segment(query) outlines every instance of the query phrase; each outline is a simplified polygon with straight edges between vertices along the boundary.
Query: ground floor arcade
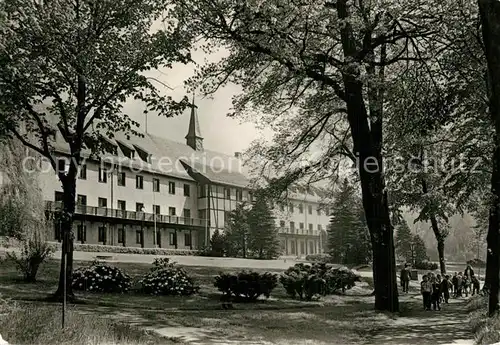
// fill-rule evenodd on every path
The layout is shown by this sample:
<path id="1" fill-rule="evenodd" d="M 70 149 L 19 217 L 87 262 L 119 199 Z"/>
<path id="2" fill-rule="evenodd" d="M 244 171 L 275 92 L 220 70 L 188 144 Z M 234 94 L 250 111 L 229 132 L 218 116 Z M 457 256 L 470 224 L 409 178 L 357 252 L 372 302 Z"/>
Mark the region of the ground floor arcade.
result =
<path id="1" fill-rule="evenodd" d="M 310 235 L 288 234 L 279 234 L 280 238 L 281 247 L 283 255 L 288 256 L 305 256 L 311 254 L 318 254 L 323 252 L 323 245 L 320 236 Z"/>

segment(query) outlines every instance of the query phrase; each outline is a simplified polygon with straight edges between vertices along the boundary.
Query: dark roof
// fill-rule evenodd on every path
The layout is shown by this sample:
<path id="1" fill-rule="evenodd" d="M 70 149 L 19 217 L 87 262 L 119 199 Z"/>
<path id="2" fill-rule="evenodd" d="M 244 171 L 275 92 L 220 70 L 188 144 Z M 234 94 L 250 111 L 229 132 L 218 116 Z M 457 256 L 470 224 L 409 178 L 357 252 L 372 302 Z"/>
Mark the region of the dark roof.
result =
<path id="1" fill-rule="evenodd" d="M 239 159 L 225 154 L 208 150 L 202 151 L 196 151 L 189 146 L 172 140 L 149 134 L 144 133 L 140 136 L 130 135 L 130 139 L 123 133 L 115 133 L 115 137 L 108 140 L 115 145 L 118 142 L 131 149 L 136 151 L 135 146 L 151 156 L 151 162 L 145 162 L 137 155 L 132 159 L 124 156 L 119 149 L 118 156 L 113 156 L 109 154 L 99 157 L 109 162 L 117 163 L 135 168 L 140 168 L 168 176 L 176 177 L 189 180 L 193 180 L 184 167 L 181 162 L 183 162 L 196 170 L 214 183 L 224 184 L 232 186 L 243 187 L 248 187 L 250 181 L 245 172 Z M 56 142 L 52 144 L 56 151 L 63 153 L 69 153 L 68 145 L 59 133 L 56 137 Z M 83 155 L 88 158 L 90 155 L 90 150 L 84 150 Z"/>

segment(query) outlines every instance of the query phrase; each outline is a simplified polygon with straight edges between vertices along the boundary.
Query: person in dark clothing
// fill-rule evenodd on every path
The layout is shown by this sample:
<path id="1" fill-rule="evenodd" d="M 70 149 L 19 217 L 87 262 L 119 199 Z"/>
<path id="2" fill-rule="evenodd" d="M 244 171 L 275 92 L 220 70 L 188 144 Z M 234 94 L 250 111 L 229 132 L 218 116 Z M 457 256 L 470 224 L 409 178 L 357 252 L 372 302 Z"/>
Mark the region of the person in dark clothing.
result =
<path id="1" fill-rule="evenodd" d="M 428 280 L 428 276 L 424 275 L 422 278 L 421 287 L 421 292 L 423 299 L 423 305 L 425 310 L 430 310 L 431 306 L 431 305 L 432 283 Z"/>
<path id="2" fill-rule="evenodd" d="M 440 303 L 440 283 L 436 277 L 432 277 L 431 280 L 432 287 L 431 298 L 432 306 L 434 311 L 437 310 L 441 310 Z"/>
<path id="3" fill-rule="evenodd" d="M 462 272 L 459 272 L 458 276 L 457 277 L 457 288 L 456 297 L 462 297 L 463 279 Z"/>
<path id="4" fill-rule="evenodd" d="M 440 274 L 437 274 L 436 278 L 436 282 L 438 286 L 439 294 L 439 302 L 442 303 L 441 285 L 441 283 L 442 279 Z"/>
<path id="5" fill-rule="evenodd" d="M 480 288 L 480 284 L 479 280 L 476 276 L 472 276 L 472 295 L 476 295 L 474 294 L 477 293 L 479 294 Z"/>
<path id="6" fill-rule="evenodd" d="M 464 276 L 463 280 L 462 289 L 462 293 L 466 294 L 465 295 L 465 297 L 468 297 L 469 292 L 471 289 L 471 278 L 468 277 L 470 276 Z"/>
<path id="7" fill-rule="evenodd" d="M 453 295 L 456 299 L 457 296 L 458 288 L 458 274 L 456 271 L 453 277 L 452 277 Z"/>
<path id="8" fill-rule="evenodd" d="M 471 279 L 474 275 L 474 271 L 471 266 L 472 265 L 467 265 L 467 266 L 464 272 L 464 277 L 468 277 L 466 278 L 470 281 Z"/>
<path id="9" fill-rule="evenodd" d="M 440 284 L 440 292 L 442 297 L 444 301 L 447 305 L 450 297 L 450 293 L 449 291 L 450 289 L 451 283 L 449 280 L 449 275 L 446 275 Z"/>
<path id="10" fill-rule="evenodd" d="M 403 293 L 407 293 L 409 292 L 409 288 L 410 274 L 409 265 L 406 263 L 402 269 L 400 273 L 401 286 L 402 286 Z"/>

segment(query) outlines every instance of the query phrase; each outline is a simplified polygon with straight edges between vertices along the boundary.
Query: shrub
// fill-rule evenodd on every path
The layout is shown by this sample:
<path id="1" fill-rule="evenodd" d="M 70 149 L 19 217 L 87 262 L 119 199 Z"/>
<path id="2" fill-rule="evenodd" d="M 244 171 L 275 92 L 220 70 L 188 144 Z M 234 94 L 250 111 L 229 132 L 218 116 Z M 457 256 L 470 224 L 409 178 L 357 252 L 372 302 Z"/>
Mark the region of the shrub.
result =
<path id="1" fill-rule="evenodd" d="M 102 245 L 88 244 L 74 243 L 74 251 L 89 252 L 97 252 L 116 253 L 133 254 L 154 255 L 177 256 L 190 256 L 199 255 L 199 250 L 181 249 L 151 248 L 129 247 L 118 246 Z M 57 250 L 61 250 L 61 243 L 55 242 L 50 242 L 51 246 Z"/>
<path id="2" fill-rule="evenodd" d="M 468 304 L 468 309 L 470 312 L 470 318 L 469 325 L 472 332 L 475 333 L 475 344 L 481 345 L 494 344 L 500 342 L 500 319 L 498 315 L 491 317 L 487 317 L 487 298 L 483 296 L 474 296 Z M 474 302 L 471 307 L 470 302 Z"/>
<path id="3" fill-rule="evenodd" d="M 219 251 L 214 250 L 210 247 L 212 246 L 206 246 L 202 248 L 201 248 L 197 254 L 197 255 L 205 257 L 223 257 L 224 255 L 224 253 Z"/>
<path id="4" fill-rule="evenodd" d="M 307 255 L 305 259 L 310 262 L 331 263 L 335 263 L 333 261 L 333 258 L 328 254 L 309 254 L 311 255 Z"/>
<path id="5" fill-rule="evenodd" d="M 261 274 L 257 272 L 247 271 L 242 271 L 236 274 L 226 273 L 218 275 L 215 279 L 214 286 L 218 288 L 218 290 L 222 292 L 224 296 L 228 298 L 233 297 L 238 300 L 249 301 L 249 302 L 257 300 L 262 294 L 267 298 L 269 298 L 272 291 L 277 285 L 278 279 L 277 275 L 268 272 Z"/>
<path id="6" fill-rule="evenodd" d="M 19 257 L 16 252 L 6 252 L 6 259 L 11 261 L 15 264 L 17 268 L 24 276 L 25 281 L 30 282 L 35 282 L 38 271 L 41 264 L 51 257 L 54 252 L 53 248 L 39 236 L 34 236 L 31 238 L 22 239 Z"/>
<path id="7" fill-rule="evenodd" d="M 472 296 L 467 303 L 466 307 L 468 312 L 473 312 L 482 309 L 486 309 L 488 304 L 488 298 L 482 294 L 478 294 L 473 296 Z"/>
<path id="8" fill-rule="evenodd" d="M 468 265 L 479 267 L 483 268 L 486 267 L 486 262 L 480 259 L 476 258 L 475 259 L 469 260 L 467 262 Z"/>
<path id="9" fill-rule="evenodd" d="M 72 281 L 73 289 L 78 290 L 97 292 L 118 293 L 124 293 L 130 290 L 132 282 L 130 276 L 124 273 L 123 271 L 116 267 L 106 265 L 106 264 L 95 261 L 88 266 L 80 267 L 73 272 Z"/>
<path id="10" fill-rule="evenodd" d="M 301 299 L 310 300 L 323 296 L 336 293 L 340 291 L 344 292 L 354 286 L 356 281 L 360 281 L 358 276 L 352 271 L 344 267 L 338 268 L 330 267 L 323 263 L 319 264 L 317 263 L 310 265 L 299 263 L 288 269 L 281 275 L 280 280 L 288 295 L 294 298 L 298 296 Z"/>
<path id="11" fill-rule="evenodd" d="M 223 257 L 224 255 L 224 249 L 226 245 L 227 240 L 225 235 L 220 233 L 218 229 L 216 229 L 212 236 L 211 240 L 210 241 L 210 255 L 208 256 L 217 257 Z"/>
<path id="12" fill-rule="evenodd" d="M 424 270 L 428 270 L 430 271 L 438 269 L 438 264 L 433 262 L 426 261 L 422 261 L 420 262 L 416 262 L 414 266 L 415 269 Z"/>
<path id="13" fill-rule="evenodd" d="M 151 270 L 158 270 L 166 268 L 171 268 L 175 267 L 175 263 L 174 262 L 170 262 L 170 259 L 168 258 L 155 258 L 153 262 L 153 268 L 152 266 Z"/>
<path id="14" fill-rule="evenodd" d="M 199 291 L 199 286 L 195 284 L 194 280 L 190 277 L 188 275 L 183 268 L 176 266 L 176 264 L 170 262 L 168 258 L 162 258 L 160 259 L 155 259 L 149 273 L 146 274 L 139 282 L 141 286 L 140 291 L 147 294 L 158 295 L 191 295 Z"/>

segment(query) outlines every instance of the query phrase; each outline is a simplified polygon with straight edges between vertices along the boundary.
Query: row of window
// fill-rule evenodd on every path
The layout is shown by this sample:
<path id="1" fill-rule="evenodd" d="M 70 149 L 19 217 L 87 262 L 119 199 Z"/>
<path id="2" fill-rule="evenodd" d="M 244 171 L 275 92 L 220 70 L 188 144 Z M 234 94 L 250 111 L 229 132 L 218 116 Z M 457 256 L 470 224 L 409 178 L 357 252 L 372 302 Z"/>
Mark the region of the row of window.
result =
<path id="1" fill-rule="evenodd" d="M 87 230 L 86 225 L 81 225 L 81 224 L 77 226 L 77 241 L 82 242 L 87 242 Z M 102 226 L 98 228 L 98 242 L 106 244 L 107 240 L 107 234 L 106 227 Z M 126 244 L 126 234 L 125 229 L 121 228 L 118 231 L 118 244 Z M 169 231 L 169 245 L 175 246 L 177 243 L 177 234 Z M 142 230 L 136 230 L 136 244 L 143 244 L 144 239 Z M 185 232 L 184 237 L 184 246 L 192 246 L 192 239 L 191 234 Z M 55 233 L 55 240 L 62 241 L 61 232 L 56 224 Z M 161 244 L 161 232 L 157 231 L 157 236 L 156 243 Z"/>
<path id="2" fill-rule="evenodd" d="M 78 206 L 87 206 L 87 196 L 85 195 L 78 194 L 76 202 Z M 107 208 L 108 206 L 107 198 L 98 197 L 98 207 L 103 208 Z M 117 200 L 117 209 L 122 211 L 126 211 L 127 209 L 125 200 Z M 63 192 L 55 192 L 55 202 L 63 202 Z M 136 212 L 145 212 L 145 207 L 143 203 L 136 203 Z M 182 213 L 183 217 L 187 218 L 191 218 L 191 209 L 183 209 Z M 153 214 L 161 214 L 161 209 L 160 205 L 153 205 Z M 176 207 L 168 207 L 168 215 L 172 216 L 176 216 Z"/>
<path id="3" fill-rule="evenodd" d="M 304 205 L 302 204 L 298 204 L 298 209 L 300 214 L 303 214 L 304 212 Z M 289 204 L 288 207 L 288 211 L 291 213 L 295 212 L 294 211 L 294 204 Z M 308 205 L 308 214 L 312 215 L 313 211 L 313 209 L 312 205 Z M 285 210 L 285 205 L 281 204 L 279 205 L 280 211 L 284 212 Z M 322 215 L 322 211 L 319 207 L 316 211 L 317 211 L 317 215 Z M 329 215 L 330 213 L 329 209 L 326 209 L 325 212 L 326 215 Z"/>
<path id="4" fill-rule="evenodd" d="M 215 196 L 214 195 L 210 193 L 220 194 L 219 193 L 223 194 L 224 198 L 228 200 L 232 200 L 231 192 L 231 188 L 227 187 L 223 187 L 217 186 L 211 188 L 215 188 L 215 191 L 211 189 L 209 194 L 208 187 L 209 186 L 200 186 L 199 189 L 199 198 L 203 198 L 211 196 Z M 235 196 L 235 200 L 240 201 L 244 200 L 243 199 L 243 189 L 238 188 L 237 187 Z"/>
<path id="5" fill-rule="evenodd" d="M 98 173 L 98 182 L 103 183 L 107 183 L 108 179 L 108 172 L 104 169 L 100 167 Z M 126 186 L 126 172 L 117 172 L 117 186 Z M 153 192 L 160 192 L 161 187 L 160 178 L 153 178 L 152 180 Z M 141 175 L 136 175 L 136 189 L 144 189 L 144 177 Z M 81 179 L 87 179 L 86 165 L 81 165 L 79 177 Z M 175 182 L 168 182 L 168 190 L 169 194 L 176 195 L 175 189 L 176 190 Z M 235 198 L 238 202 L 243 200 L 243 189 L 236 189 L 236 193 Z M 225 198 L 231 200 L 231 188 L 225 186 L 223 192 Z M 184 184 L 183 187 L 184 196 L 190 196 L 190 184 Z M 200 197 L 207 197 L 207 191 L 206 186 L 200 186 Z M 65 160 L 61 160 L 64 164 L 65 164 Z"/>
<path id="6" fill-rule="evenodd" d="M 126 172 L 118 172 L 117 177 L 117 186 L 126 186 Z M 152 184 L 153 192 L 160 192 L 161 187 L 160 178 L 152 178 Z M 98 181 L 101 183 L 107 183 L 107 173 L 105 169 L 99 168 L 99 176 Z M 144 189 L 144 176 L 140 175 L 136 175 L 136 189 Z M 174 195 L 176 194 L 176 186 L 175 182 L 170 181 L 168 184 L 168 193 Z M 189 197 L 191 193 L 190 192 L 190 184 L 183 184 L 183 195 Z"/>
<path id="7" fill-rule="evenodd" d="M 295 229 L 295 222 L 291 221 L 290 224 L 290 230 L 294 231 Z M 304 230 L 304 223 L 300 222 L 299 224 L 299 228 L 300 230 Z M 281 228 L 285 228 L 285 221 L 280 221 L 280 226 Z M 309 227 L 309 231 L 313 231 L 313 224 L 309 223 L 308 225 Z M 322 231 L 322 225 L 320 224 L 317 225 L 317 230 L 320 231 Z"/>

